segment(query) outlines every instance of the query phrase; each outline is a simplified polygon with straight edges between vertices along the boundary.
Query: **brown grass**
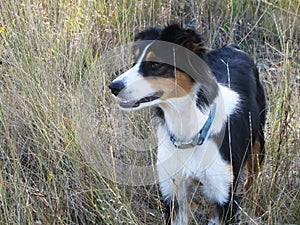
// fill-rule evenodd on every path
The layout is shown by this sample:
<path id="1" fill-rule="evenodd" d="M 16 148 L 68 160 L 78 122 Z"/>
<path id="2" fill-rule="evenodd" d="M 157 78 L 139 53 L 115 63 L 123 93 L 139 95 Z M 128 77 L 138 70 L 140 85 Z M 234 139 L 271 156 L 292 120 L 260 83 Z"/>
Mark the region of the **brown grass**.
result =
<path id="1" fill-rule="evenodd" d="M 299 106 L 300 84 L 299 70 L 300 56 L 299 47 L 300 5 L 298 1 L 279 0 L 275 3 L 267 1 L 239 1 L 233 0 L 221 1 L 207 0 L 200 3 L 193 1 L 149 1 L 79 1 L 9 0 L 0 2 L 0 188 L 0 224 L 162 224 L 163 208 L 156 185 L 131 186 L 123 184 L 127 165 L 134 164 L 151 168 L 155 159 L 155 138 L 149 110 L 127 114 L 117 110 L 106 87 L 113 78 L 114 73 L 128 64 L 127 53 L 123 55 L 112 54 L 115 47 L 130 42 L 135 31 L 154 25 L 161 25 L 176 21 L 182 23 L 195 17 L 197 29 L 203 33 L 209 47 L 218 47 L 230 42 L 235 42 L 254 57 L 258 64 L 268 97 L 268 119 L 266 129 L 266 161 L 252 188 L 241 205 L 243 221 L 250 221 L 254 224 L 298 224 L 300 220 L 300 159 L 299 155 L 300 143 L 300 110 Z M 138 152 L 130 146 L 132 138 L 142 146 Z M 198 224 L 202 224 L 206 216 L 199 211 Z M 125 166 L 120 168 L 121 161 Z"/>

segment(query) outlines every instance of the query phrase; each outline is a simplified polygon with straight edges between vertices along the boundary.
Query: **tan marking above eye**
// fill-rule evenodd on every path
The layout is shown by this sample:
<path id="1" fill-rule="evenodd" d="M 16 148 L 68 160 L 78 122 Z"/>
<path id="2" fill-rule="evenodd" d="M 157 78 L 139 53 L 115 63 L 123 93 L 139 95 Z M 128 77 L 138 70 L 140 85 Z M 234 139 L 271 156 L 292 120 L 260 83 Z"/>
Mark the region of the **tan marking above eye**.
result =
<path id="1" fill-rule="evenodd" d="M 133 49 L 133 54 L 134 60 L 137 60 L 140 53 L 140 49 L 138 48 L 134 50 Z"/>
<path id="2" fill-rule="evenodd" d="M 154 61 L 154 62 L 158 60 L 158 59 L 154 52 L 153 51 L 149 51 L 146 55 L 145 57 L 145 61 Z"/>
<path id="3" fill-rule="evenodd" d="M 159 99 L 166 99 L 171 98 L 182 97 L 189 94 L 192 90 L 195 84 L 194 80 L 188 75 L 185 73 L 176 70 L 176 74 L 175 78 L 173 77 L 166 78 L 162 77 L 148 77 L 144 78 L 153 86 L 151 87 L 160 92 L 161 90 L 164 92 L 163 96 Z"/>

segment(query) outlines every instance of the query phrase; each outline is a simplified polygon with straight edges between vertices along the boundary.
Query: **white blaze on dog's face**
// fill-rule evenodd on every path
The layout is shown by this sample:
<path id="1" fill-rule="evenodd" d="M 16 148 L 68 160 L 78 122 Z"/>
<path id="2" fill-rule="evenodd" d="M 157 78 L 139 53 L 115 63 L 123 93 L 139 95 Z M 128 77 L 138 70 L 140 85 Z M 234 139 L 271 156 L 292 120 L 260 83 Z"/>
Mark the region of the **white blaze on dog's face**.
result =
<path id="1" fill-rule="evenodd" d="M 154 105 L 161 103 L 169 99 L 182 97 L 190 94 L 195 84 L 194 80 L 190 76 L 171 65 L 162 62 L 160 54 L 157 50 L 158 48 L 152 48 L 153 42 L 146 45 L 142 50 L 138 46 L 134 51 L 134 58 L 136 58 L 134 66 L 114 80 L 109 86 L 118 101 L 120 108 L 124 110 L 132 110 Z M 170 58 L 174 57 L 171 53 L 170 56 Z"/>

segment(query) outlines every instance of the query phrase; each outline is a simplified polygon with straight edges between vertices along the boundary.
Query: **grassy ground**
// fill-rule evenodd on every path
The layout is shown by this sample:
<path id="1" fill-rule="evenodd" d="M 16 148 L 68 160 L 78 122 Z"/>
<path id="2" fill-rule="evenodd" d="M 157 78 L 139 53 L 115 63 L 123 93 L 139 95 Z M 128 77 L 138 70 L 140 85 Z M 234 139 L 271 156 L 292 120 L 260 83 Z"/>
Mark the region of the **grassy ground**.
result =
<path id="1" fill-rule="evenodd" d="M 300 122 L 300 74 L 300 2 L 295 0 L 261 1 L 214 0 L 194 1 L 111 1 L 51 0 L 9 0 L 0 2 L 0 186 L 0 224 L 162 224 L 163 207 L 155 184 L 134 186 L 125 184 L 131 181 L 124 167 L 118 168 L 120 161 L 125 165 L 135 164 L 150 168 L 155 157 L 155 140 L 148 110 L 127 114 L 117 111 L 106 86 L 113 78 L 113 73 L 127 63 L 120 54 L 112 54 L 115 48 L 132 40 L 134 32 L 152 25 L 161 25 L 176 21 L 182 23 L 196 17 L 196 27 L 207 40 L 207 45 L 212 48 L 218 47 L 230 42 L 236 42 L 256 59 L 268 97 L 268 119 L 266 129 L 266 161 L 253 187 L 247 194 L 241 207 L 243 221 L 250 221 L 254 224 L 300 224 Z M 128 140 L 137 139 L 141 150 L 132 149 Z M 198 214 L 198 224 L 205 223 L 204 215 Z"/>

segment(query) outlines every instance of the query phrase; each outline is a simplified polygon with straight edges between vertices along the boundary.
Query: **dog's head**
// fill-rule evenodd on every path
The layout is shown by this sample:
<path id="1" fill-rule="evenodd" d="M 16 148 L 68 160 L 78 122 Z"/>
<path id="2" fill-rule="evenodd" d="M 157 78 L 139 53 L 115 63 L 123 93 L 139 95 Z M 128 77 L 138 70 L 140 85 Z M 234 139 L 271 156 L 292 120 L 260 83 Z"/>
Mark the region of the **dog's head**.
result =
<path id="1" fill-rule="evenodd" d="M 170 99 L 183 97 L 193 93 L 197 78 L 192 74 L 198 74 L 204 72 L 196 68 L 195 64 L 200 64 L 197 60 L 205 58 L 206 50 L 203 45 L 201 37 L 192 29 L 184 29 L 177 25 L 171 25 L 161 30 L 154 27 L 139 33 L 135 36 L 133 48 L 132 47 L 134 63 L 131 69 L 130 69 L 115 79 L 109 86 L 113 95 L 117 98 L 119 105 L 122 109 L 138 109 L 162 103 Z M 196 55 L 196 63 L 191 55 Z"/>

